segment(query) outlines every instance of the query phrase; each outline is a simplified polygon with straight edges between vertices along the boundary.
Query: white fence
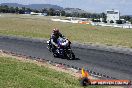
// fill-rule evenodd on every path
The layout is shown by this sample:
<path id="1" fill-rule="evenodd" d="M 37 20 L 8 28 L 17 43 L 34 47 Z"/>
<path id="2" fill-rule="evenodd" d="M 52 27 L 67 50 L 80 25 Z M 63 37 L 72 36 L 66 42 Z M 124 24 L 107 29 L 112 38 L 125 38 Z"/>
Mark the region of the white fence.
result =
<path id="1" fill-rule="evenodd" d="M 132 28 L 132 24 L 112 24 L 100 23 L 92 22 L 91 24 L 94 26 L 98 25 L 96 26 L 100 25 L 99 26 L 111 27 L 122 28 L 126 29 L 127 27 L 128 29 Z"/>
<path id="2" fill-rule="evenodd" d="M 78 23 L 80 21 L 78 20 L 67 20 L 55 19 L 51 19 L 52 21 L 56 21 L 69 23 Z"/>

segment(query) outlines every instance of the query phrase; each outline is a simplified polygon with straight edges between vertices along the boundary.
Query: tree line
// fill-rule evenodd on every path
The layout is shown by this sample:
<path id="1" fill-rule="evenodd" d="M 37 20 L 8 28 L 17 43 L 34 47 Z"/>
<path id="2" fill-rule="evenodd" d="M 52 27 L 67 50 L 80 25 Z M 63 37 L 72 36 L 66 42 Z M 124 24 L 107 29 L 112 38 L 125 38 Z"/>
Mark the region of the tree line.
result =
<path id="1" fill-rule="evenodd" d="M 56 10 L 53 8 L 48 8 L 50 9 L 45 8 L 37 10 L 38 9 L 33 9 L 24 7 L 18 8 L 20 7 L 10 7 L 6 5 L 1 5 L 0 8 L 0 13 L 10 13 L 23 14 L 32 12 L 41 13 L 47 13 L 48 16 L 59 16 L 74 17 L 89 18 L 93 19 L 91 20 L 95 22 L 100 22 L 100 18 L 104 18 L 101 20 L 106 23 L 107 22 L 106 19 L 107 17 L 105 13 L 81 13 L 77 12 L 67 13 L 63 10 Z M 132 23 L 132 17 L 128 16 L 121 16 L 121 19 L 126 19 L 124 20 L 128 21 Z M 121 21 L 117 21 L 120 23 L 121 23 Z"/>
<path id="2" fill-rule="evenodd" d="M 33 9 L 24 7 L 18 8 L 20 7 L 10 7 L 6 5 L 1 5 L 0 8 L 0 13 L 12 13 L 25 14 L 25 12 L 31 12 L 42 13 L 46 13 L 51 16 L 57 16 L 55 15 L 60 16 L 58 15 L 69 17 L 75 17 L 90 18 L 99 18 L 103 16 L 104 18 L 105 14 L 103 12 L 103 14 L 89 13 L 78 13 L 80 12 L 67 13 L 63 10 L 55 10 L 54 8 L 46 9 L 48 8 L 39 9 L 41 10 Z"/>
<path id="3" fill-rule="evenodd" d="M 60 15 L 65 16 L 65 11 L 61 10 L 56 10 L 52 8 L 48 9 L 44 8 L 39 10 L 35 9 L 28 8 L 24 7 L 18 8 L 20 7 L 10 7 L 6 5 L 1 5 L 0 8 L 0 13 L 10 13 L 23 14 L 32 12 L 41 13 L 46 13 L 51 16 Z"/>
<path id="4" fill-rule="evenodd" d="M 121 19 L 125 19 L 127 21 L 131 22 L 132 25 L 132 16 L 126 16 L 128 15 L 124 16 L 121 16 Z"/>
<path id="5" fill-rule="evenodd" d="M 0 8 L 0 13 L 15 13 L 24 14 L 26 10 L 27 11 L 32 11 L 32 9 L 23 7 L 22 8 L 16 7 L 9 7 L 6 5 L 1 5 Z"/>

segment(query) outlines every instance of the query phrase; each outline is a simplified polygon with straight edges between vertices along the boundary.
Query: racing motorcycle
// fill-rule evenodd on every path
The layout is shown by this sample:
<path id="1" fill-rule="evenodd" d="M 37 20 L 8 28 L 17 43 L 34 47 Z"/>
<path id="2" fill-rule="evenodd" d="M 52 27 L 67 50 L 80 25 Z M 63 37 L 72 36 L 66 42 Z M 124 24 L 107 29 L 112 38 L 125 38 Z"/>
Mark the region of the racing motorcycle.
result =
<path id="1" fill-rule="evenodd" d="M 47 41 L 49 51 L 52 52 L 53 52 L 53 55 L 54 57 L 65 58 L 70 60 L 75 59 L 75 56 L 70 46 L 71 43 L 68 39 L 64 38 L 60 38 L 62 37 L 58 38 L 57 43 L 58 47 L 57 48 L 54 52 L 53 51 L 52 46 L 50 41 L 51 40 Z"/>

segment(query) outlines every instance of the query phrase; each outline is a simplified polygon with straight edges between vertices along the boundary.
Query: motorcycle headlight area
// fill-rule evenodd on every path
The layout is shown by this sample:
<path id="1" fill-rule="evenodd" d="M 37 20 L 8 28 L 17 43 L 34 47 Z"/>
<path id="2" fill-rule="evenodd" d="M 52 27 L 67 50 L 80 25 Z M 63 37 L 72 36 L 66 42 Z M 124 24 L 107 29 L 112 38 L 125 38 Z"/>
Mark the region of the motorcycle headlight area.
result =
<path id="1" fill-rule="evenodd" d="M 65 46 L 69 44 L 68 40 L 67 40 L 61 44 L 63 45 L 61 46 Z"/>
<path id="2" fill-rule="evenodd" d="M 66 46 L 68 44 L 65 42 L 60 44 L 63 46 Z"/>

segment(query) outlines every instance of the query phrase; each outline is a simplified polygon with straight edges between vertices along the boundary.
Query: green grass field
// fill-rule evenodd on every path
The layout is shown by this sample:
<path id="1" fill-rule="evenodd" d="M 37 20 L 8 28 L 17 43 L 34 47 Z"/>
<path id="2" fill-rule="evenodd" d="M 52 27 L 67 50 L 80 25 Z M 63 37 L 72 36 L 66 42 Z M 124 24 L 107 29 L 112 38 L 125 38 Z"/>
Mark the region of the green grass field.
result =
<path id="1" fill-rule="evenodd" d="M 20 62 L 14 59 L 10 58 L 2 58 L 1 56 L 0 61 L 0 87 L 3 88 L 69 88 L 67 87 L 71 88 L 75 88 L 80 86 L 78 84 L 79 82 L 75 78 L 70 76 L 70 75 L 60 72 L 57 72 L 54 70 L 43 67 L 40 67 L 34 64 L 30 63 L 26 63 Z"/>
<path id="2" fill-rule="evenodd" d="M 79 24 L 75 24 L 56 22 L 52 22 L 50 19 L 53 17 L 48 17 L 30 16 L 18 15 L 6 14 L 2 14 L 2 15 L 0 18 L 0 35 L 14 35 L 28 37 L 42 38 L 46 38 L 48 39 L 51 33 L 53 28 L 59 28 L 62 33 L 72 41 L 76 41 L 82 43 L 87 43 L 102 44 L 111 45 L 128 47 L 132 48 L 132 29 L 126 29 L 107 27 L 95 26 Z"/>
<path id="3" fill-rule="evenodd" d="M 84 88 L 80 86 L 79 81 L 78 79 L 72 76 L 67 73 L 59 72 L 49 68 L 42 66 L 38 66 L 37 64 L 33 63 L 20 61 L 16 59 L 12 58 L 0 57 L 0 88 Z M 87 88 L 101 88 L 101 86 L 97 87 L 98 86 L 90 86 Z"/>

